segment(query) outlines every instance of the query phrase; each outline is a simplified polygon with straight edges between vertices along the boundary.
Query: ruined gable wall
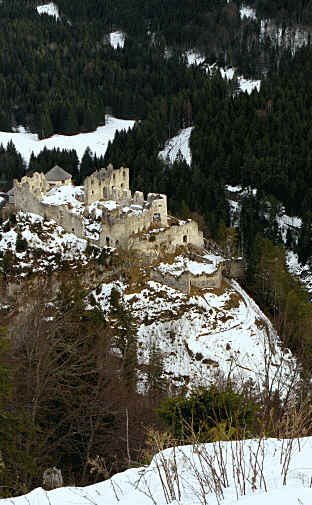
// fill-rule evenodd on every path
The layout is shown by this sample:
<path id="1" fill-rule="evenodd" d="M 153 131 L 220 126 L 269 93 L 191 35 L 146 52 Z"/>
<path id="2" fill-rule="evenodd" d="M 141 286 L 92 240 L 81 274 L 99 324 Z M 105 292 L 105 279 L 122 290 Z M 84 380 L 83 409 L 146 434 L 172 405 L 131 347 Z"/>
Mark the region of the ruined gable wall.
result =
<path id="1" fill-rule="evenodd" d="M 182 225 L 175 225 L 170 227 L 166 232 L 168 235 L 168 239 L 172 247 L 176 248 L 178 246 L 190 244 L 201 249 L 204 247 L 203 233 L 198 229 L 198 225 L 196 221 L 189 221 Z"/>
<path id="2" fill-rule="evenodd" d="M 159 215 L 161 224 L 164 226 L 168 226 L 167 213 L 167 196 L 162 194 L 158 194 L 150 193 L 147 198 L 147 202 L 150 203 L 153 215 Z"/>
<path id="3" fill-rule="evenodd" d="M 27 186 L 28 190 L 34 194 L 40 201 L 50 187 L 47 182 L 44 174 L 42 173 L 35 172 L 31 177 L 25 176 L 21 179 L 21 182 L 18 182 L 18 180 L 14 180 L 14 189 L 16 192 L 16 188 L 19 188 Z"/>
<path id="4" fill-rule="evenodd" d="M 28 183 L 19 183 L 14 184 L 15 202 L 16 208 L 21 211 L 34 213 L 42 216 L 45 218 L 54 220 L 63 227 L 66 232 L 73 233 L 80 238 L 85 238 L 85 229 L 81 217 L 72 213 L 63 205 L 58 206 L 43 204 L 35 194 L 31 190 Z"/>
<path id="5" fill-rule="evenodd" d="M 122 194 L 124 190 L 129 190 L 129 168 L 124 167 L 114 170 L 110 164 L 108 167 L 92 173 L 91 175 L 84 180 L 85 196 L 85 202 L 87 206 L 97 200 L 115 200 L 117 195 L 117 202 Z M 119 191 L 113 191 L 113 188 L 117 188 Z"/>

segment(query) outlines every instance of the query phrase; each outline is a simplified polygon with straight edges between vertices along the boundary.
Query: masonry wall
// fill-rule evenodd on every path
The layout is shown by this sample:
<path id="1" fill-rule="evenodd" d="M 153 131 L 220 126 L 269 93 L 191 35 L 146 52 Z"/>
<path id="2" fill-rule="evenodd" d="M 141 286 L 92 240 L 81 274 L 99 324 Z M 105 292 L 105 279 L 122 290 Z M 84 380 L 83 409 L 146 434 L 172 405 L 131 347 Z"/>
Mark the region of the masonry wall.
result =
<path id="1" fill-rule="evenodd" d="M 167 226 L 168 224 L 167 213 L 167 196 L 162 194 L 156 194 L 150 193 L 147 198 L 147 202 L 151 205 L 151 211 L 154 217 L 158 218 L 162 226 Z"/>
<path id="2" fill-rule="evenodd" d="M 19 188 L 27 186 L 28 190 L 36 196 L 40 201 L 44 194 L 48 191 L 49 187 L 46 179 L 44 174 L 36 172 L 30 177 L 25 176 L 21 179 L 21 183 L 14 179 L 14 189 Z"/>
<path id="3" fill-rule="evenodd" d="M 65 185 L 70 186 L 72 185 L 72 180 L 73 179 L 69 178 L 62 181 L 48 181 L 48 189 L 50 189 L 54 187 L 57 187 Z"/>
<path id="4" fill-rule="evenodd" d="M 157 256 L 164 252 L 174 253 L 177 247 L 190 244 L 200 249 L 204 247 L 203 233 L 199 231 L 197 222 L 193 221 L 189 221 L 182 225 L 174 225 L 161 232 L 155 233 L 152 241 L 148 238 L 144 240 L 144 237 L 137 241 L 133 241 L 132 245 L 134 249 L 141 253 L 152 257 Z"/>
<path id="5" fill-rule="evenodd" d="M 220 289 L 222 284 L 222 267 L 220 264 L 217 270 L 214 274 L 208 275 L 209 274 L 204 274 L 196 276 L 190 274 L 190 285 L 191 287 L 195 287 L 200 289 L 204 289 L 211 288 Z"/>
<path id="6" fill-rule="evenodd" d="M 27 183 L 18 183 L 14 185 L 15 203 L 16 208 L 23 211 L 38 214 L 48 219 L 52 219 L 62 226 L 66 232 L 73 233 L 80 238 L 85 238 L 85 232 L 83 223 L 80 217 L 72 213 L 64 206 L 56 206 L 44 204 L 31 192 Z"/>
<path id="7" fill-rule="evenodd" d="M 185 272 L 178 276 L 174 276 L 168 273 L 164 275 L 156 268 L 151 270 L 151 279 L 155 281 L 173 288 L 182 292 L 186 294 L 190 294 L 192 286 L 201 289 L 210 289 L 208 288 L 220 289 L 222 282 L 222 269 L 220 265 L 217 271 L 213 275 L 204 274 L 196 276 L 189 272 Z"/>
<path id="8" fill-rule="evenodd" d="M 156 269 L 152 269 L 150 275 L 151 279 L 164 285 L 166 285 L 182 292 L 189 295 L 190 289 L 190 283 L 188 274 L 184 273 L 178 277 L 168 274 L 164 275 Z"/>
<path id="9" fill-rule="evenodd" d="M 118 245 L 121 247 L 126 248 L 128 245 L 130 237 L 147 230 L 151 225 L 153 218 L 151 213 L 147 211 L 143 212 L 139 216 L 133 215 L 127 216 L 127 214 L 119 214 L 119 209 L 117 213 L 111 212 L 104 216 L 103 215 L 102 228 L 100 236 L 100 246 L 109 245 Z"/>
<path id="10" fill-rule="evenodd" d="M 84 180 L 85 196 L 85 202 L 87 206 L 97 200 L 115 200 L 120 191 L 122 194 L 125 190 L 129 192 L 129 168 L 124 167 L 114 170 L 111 164 L 109 166 L 93 173 Z M 115 187 L 115 194 L 114 190 Z M 131 192 L 130 197 L 131 199 Z"/>

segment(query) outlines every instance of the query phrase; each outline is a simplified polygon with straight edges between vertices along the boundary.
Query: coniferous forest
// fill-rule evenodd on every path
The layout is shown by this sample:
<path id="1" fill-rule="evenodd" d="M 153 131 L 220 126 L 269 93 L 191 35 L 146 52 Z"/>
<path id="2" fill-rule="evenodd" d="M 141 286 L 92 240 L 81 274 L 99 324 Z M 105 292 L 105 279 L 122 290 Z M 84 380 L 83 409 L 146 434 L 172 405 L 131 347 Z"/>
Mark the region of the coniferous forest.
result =
<path id="1" fill-rule="evenodd" d="M 21 178 L 27 170 L 45 172 L 57 163 L 71 173 L 76 184 L 82 184 L 85 177 L 107 164 L 129 166 L 132 190 L 167 193 L 170 212 L 184 219 L 195 217 L 208 238 L 217 241 L 221 247 L 227 245 L 231 236 L 246 265 L 245 286 L 273 321 L 285 346 L 294 352 L 303 368 L 302 381 L 309 383 L 312 367 L 312 307 L 309 295 L 287 272 L 284 247 L 297 253 L 301 262 L 312 265 L 312 48 L 309 35 L 304 47 L 293 50 L 286 44 L 275 44 L 269 36 L 261 36 L 261 19 L 270 19 L 280 29 L 304 27 L 312 33 L 312 0 L 249 0 L 248 5 L 256 10 L 257 19 L 240 17 L 242 1 L 232 0 L 55 0 L 61 19 L 37 12 L 38 0 L 3 0 L 0 5 L 0 131 L 14 131 L 20 124 L 43 139 L 56 134 L 70 135 L 91 131 L 104 124 L 106 114 L 137 121 L 132 130 L 117 132 L 105 155 L 100 157 L 87 149 L 80 163 L 75 150 L 45 149 L 37 156 L 32 153 L 28 167 L 12 142 L 0 148 L 0 189 L 9 190 L 14 178 Z M 137 370 L 135 339 L 133 335 L 131 313 L 124 308 L 117 291 L 111 294 L 112 315 L 120 324 L 119 346 L 122 357 L 123 374 L 119 381 L 120 363 L 109 351 L 116 344 L 111 327 L 96 305 L 86 312 L 84 302 L 86 295 L 80 283 L 66 273 L 56 303 L 59 316 L 52 333 L 46 299 L 38 295 L 44 284 L 25 302 L 34 305 L 28 320 L 22 319 L 10 344 L 5 337 L 6 318 L 0 316 L 0 476 L 7 496 L 26 491 L 41 483 L 36 471 L 56 462 L 64 466 L 67 483 L 87 484 L 129 467 L 130 459 L 124 440 L 124 426 L 130 411 L 133 430 L 130 437 L 132 462 L 143 463 L 146 446 L 140 420 L 146 416 L 157 429 L 164 420 L 170 428 L 175 402 L 170 403 L 161 376 L 161 360 L 156 349 L 147 372 L 151 380 L 149 392 L 145 397 L 136 392 L 134 376 Z M 190 166 L 180 155 L 173 163 L 158 157 L 167 140 L 186 127 L 193 127 L 190 142 L 192 161 Z M 239 224 L 234 231 L 225 185 L 246 187 Z M 301 231 L 289 230 L 284 242 L 276 226 L 276 218 L 283 208 L 288 215 L 302 218 Z M 262 416 L 271 409 L 277 416 L 281 405 L 277 400 L 262 407 L 252 401 L 247 406 L 250 431 L 256 429 L 252 421 L 262 408 Z M 261 80 L 261 91 L 239 92 L 237 75 Z M 99 446 L 103 456 L 101 471 L 94 477 L 90 470 L 94 446 Z M 109 44 L 109 33 L 120 29 L 125 35 L 125 46 L 115 49 Z M 223 79 L 218 69 L 206 69 L 214 63 L 219 67 L 236 67 L 234 80 Z M 188 65 L 186 51 L 198 52 L 205 61 L 198 65 Z M 191 418 L 194 412 L 182 396 L 177 401 Z M 233 394 L 226 396 L 228 408 L 243 401 Z M 2 467 L 1 452 L 12 462 L 4 471 Z M 0 258 L 0 279 L 4 280 L 4 258 Z M 36 376 L 33 364 L 41 363 L 41 377 Z M 194 405 L 201 401 L 194 392 Z M 218 393 L 209 392 L 209 401 Z M 126 337 L 129 353 L 124 352 Z"/>

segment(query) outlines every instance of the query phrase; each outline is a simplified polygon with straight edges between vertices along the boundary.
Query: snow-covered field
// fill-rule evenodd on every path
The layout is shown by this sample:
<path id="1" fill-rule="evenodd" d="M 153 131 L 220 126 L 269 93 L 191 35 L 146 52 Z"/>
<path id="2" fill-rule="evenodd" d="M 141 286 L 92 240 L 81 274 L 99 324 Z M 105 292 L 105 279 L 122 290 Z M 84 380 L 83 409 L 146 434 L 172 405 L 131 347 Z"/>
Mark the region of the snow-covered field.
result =
<path id="1" fill-rule="evenodd" d="M 37 11 L 40 15 L 45 14 L 52 16 L 53 16 L 57 19 L 59 19 L 59 11 L 58 7 L 55 3 L 51 2 L 38 6 L 37 7 Z"/>
<path id="2" fill-rule="evenodd" d="M 311 479 L 312 475 L 312 438 L 308 437 L 289 441 L 274 439 L 250 440 L 204 444 L 194 446 L 190 445 L 167 449 L 155 455 L 149 466 L 131 469 L 115 475 L 110 479 L 84 488 L 66 487 L 47 492 L 39 488 L 24 496 L 1 500 L 4 505 L 84 505 L 88 504 L 101 505 L 234 505 L 311 505 L 312 501 Z M 289 454 L 291 459 L 287 468 L 287 458 Z"/>
<path id="3" fill-rule="evenodd" d="M 20 127 L 18 132 L 13 133 L 9 132 L 0 132 L 0 141 L 5 147 L 9 141 L 13 142 L 18 152 L 20 152 L 27 164 L 33 151 L 36 156 L 45 148 L 50 149 L 56 148 L 63 149 L 75 149 L 80 161 L 87 147 L 90 147 L 91 151 L 99 155 L 104 155 L 107 149 L 108 142 L 113 140 L 115 135 L 116 131 L 125 130 L 134 126 L 135 121 L 118 119 L 111 116 L 106 116 L 106 124 L 97 128 L 94 132 L 77 134 L 69 136 L 65 135 L 54 135 L 50 138 L 39 140 L 37 134 L 28 133 L 23 127 Z"/>
<path id="4" fill-rule="evenodd" d="M 167 141 L 165 146 L 163 150 L 159 152 L 159 156 L 165 160 L 169 159 L 172 164 L 176 159 L 179 153 L 182 155 L 186 162 L 190 165 L 191 163 L 191 153 L 189 145 L 189 141 L 193 127 L 189 127 L 188 128 L 182 129 L 179 134 L 172 138 Z"/>

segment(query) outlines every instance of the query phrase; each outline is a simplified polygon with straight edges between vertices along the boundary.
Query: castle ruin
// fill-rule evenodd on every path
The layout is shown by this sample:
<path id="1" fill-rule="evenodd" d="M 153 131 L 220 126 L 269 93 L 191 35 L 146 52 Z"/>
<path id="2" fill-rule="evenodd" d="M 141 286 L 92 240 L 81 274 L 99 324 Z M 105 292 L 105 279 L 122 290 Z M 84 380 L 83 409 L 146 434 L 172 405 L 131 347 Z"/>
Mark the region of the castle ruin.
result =
<path id="1" fill-rule="evenodd" d="M 57 186 L 51 189 L 43 174 L 34 173 L 31 177 L 23 177 L 21 182 L 14 180 L 15 207 L 19 210 L 35 213 L 54 220 L 64 228 L 66 232 L 75 233 L 78 237 L 87 239 L 96 246 L 102 247 L 106 246 L 119 247 L 124 249 L 131 248 L 151 258 L 160 256 L 164 253 L 174 253 L 177 247 L 189 245 L 202 249 L 204 245 L 203 234 L 198 228 L 197 222 L 190 220 L 184 221 L 168 216 L 166 195 L 150 193 L 145 200 L 143 193 L 137 190 L 133 195 L 129 188 L 129 170 L 126 166 L 115 170 L 110 166 L 94 172 L 85 179 L 83 187 L 63 186 Z M 60 204 L 55 197 L 63 191 L 64 195 L 70 194 L 72 198 L 68 202 L 63 198 Z"/>

